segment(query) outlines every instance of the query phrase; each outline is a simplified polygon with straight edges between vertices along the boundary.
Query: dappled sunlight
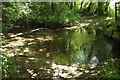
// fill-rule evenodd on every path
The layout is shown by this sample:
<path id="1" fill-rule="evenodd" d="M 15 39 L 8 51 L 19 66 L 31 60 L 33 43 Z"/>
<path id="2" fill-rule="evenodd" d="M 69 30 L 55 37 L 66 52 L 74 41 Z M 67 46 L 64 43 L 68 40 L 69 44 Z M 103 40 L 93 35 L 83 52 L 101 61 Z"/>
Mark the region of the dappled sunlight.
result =
<path id="1" fill-rule="evenodd" d="M 14 53 L 10 53 L 6 55 L 10 57 L 16 56 L 15 55 Z"/>
<path id="2" fill-rule="evenodd" d="M 38 74 L 33 71 L 35 70 L 27 69 L 27 71 L 31 76 L 32 74 L 31 78 L 35 78 L 37 75 Z"/>
<path id="3" fill-rule="evenodd" d="M 64 28 L 70 30 L 78 28 L 78 26 L 73 26 L 71 27 L 66 27 Z"/>
<path id="4" fill-rule="evenodd" d="M 68 65 L 63 65 L 52 63 L 51 67 L 53 70 L 53 76 L 54 78 L 58 76 L 61 77 L 69 79 L 70 78 L 74 78 L 81 77 L 82 79 L 82 77 L 86 78 L 87 77 L 91 77 L 98 76 L 98 71 L 94 69 L 85 69 L 86 66 L 82 67 L 79 66 L 81 65 L 75 64 L 70 65 L 72 66 Z M 83 65 L 84 65 L 84 64 L 83 63 Z"/>
<path id="5" fill-rule="evenodd" d="M 15 34 L 11 33 L 8 33 L 8 35 L 11 39 L 12 38 L 25 34 L 23 33 L 19 33 Z"/>
<path id="6" fill-rule="evenodd" d="M 45 42 L 49 41 L 48 42 L 54 39 L 53 38 L 53 37 L 48 35 L 47 36 L 43 36 L 39 37 L 39 36 L 35 38 L 27 37 L 29 38 L 25 37 L 20 37 L 18 36 L 10 38 L 9 43 L 3 46 L 5 52 L 6 50 L 8 53 L 7 52 L 8 56 L 12 56 L 10 57 L 17 55 L 33 55 L 33 52 L 31 49 L 32 46 L 36 45 L 36 48 L 38 48 L 39 53 L 40 52 L 44 52 L 48 49 L 41 47 L 37 47 L 37 45 L 38 42 L 42 44 L 38 44 L 41 45 L 45 44 L 45 46 L 47 45 L 43 42 L 47 41 Z M 45 56 L 50 56 L 48 54 Z M 35 51 L 34 53 L 36 53 L 36 49 Z"/>
<path id="7" fill-rule="evenodd" d="M 30 51 L 28 47 L 27 47 L 23 50 L 24 54 L 25 52 L 29 52 Z"/>
<path id="8" fill-rule="evenodd" d="M 46 41 L 53 40 L 53 37 L 51 36 L 45 36 L 41 37 L 37 37 L 36 39 L 42 41 Z"/>
<path id="9" fill-rule="evenodd" d="M 84 2 L 51 3 L 53 2 L 47 3 L 10 3 L 1 3 L 3 14 L 3 18 L 0 18 L 0 22 L 2 22 L 2 32 L 0 32 L 1 37 L 0 40 L 0 45 L 1 43 L 0 49 L 1 53 L 0 56 L 2 60 L 0 68 L 2 68 L 1 72 L 3 73 L 3 79 L 21 79 L 26 78 L 24 79 L 52 80 L 50 79 L 57 80 L 84 80 L 99 79 L 103 78 L 108 79 L 120 79 L 119 72 L 120 67 L 118 63 L 120 63 L 119 58 L 119 51 L 120 53 L 119 45 L 120 41 L 119 40 L 119 20 L 120 14 L 119 6 L 120 2 L 93 2 L 85 2 L 82 0 Z"/>
<path id="10" fill-rule="evenodd" d="M 11 47 L 24 46 L 25 44 L 25 40 L 21 39 L 18 39 L 20 40 L 10 42 L 6 45 L 4 46 L 7 47 Z"/>
<path id="11" fill-rule="evenodd" d="M 70 66 L 64 65 L 60 65 L 53 63 L 52 62 L 52 67 L 51 67 L 54 71 L 53 76 L 59 76 L 65 78 L 74 78 L 80 76 L 82 74 L 84 73 L 82 71 L 81 73 L 78 69 L 78 65 L 74 64 Z"/>
<path id="12" fill-rule="evenodd" d="M 81 23 L 80 25 L 81 27 L 85 27 L 89 25 L 91 23 Z"/>
<path id="13" fill-rule="evenodd" d="M 96 77 L 99 75 L 99 71 L 96 68 L 99 66 L 97 62 L 96 64 L 94 58 L 90 64 L 88 60 L 86 59 L 89 57 L 85 56 L 84 60 L 83 58 L 82 60 L 83 56 L 81 53 L 85 54 L 83 55 L 88 55 L 89 53 L 89 48 L 91 48 L 91 44 L 92 43 L 88 44 L 91 39 L 88 34 L 87 29 L 86 31 L 85 27 L 77 26 L 73 26 L 73 27 L 60 30 L 44 30 L 39 31 L 40 30 L 38 29 L 33 33 L 27 34 L 21 35 L 23 36 L 10 37 L 8 44 L 7 43 L 4 47 L 3 45 L 5 53 L 6 52 L 5 56 L 6 55 L 12 59 L 14 64 L 17 68 L 17 75 L 21 75 L 21 77 L 38 78 L 52 78 L 56 79 L 60 77 L 61 78 L 69 79 L 74 78 L 85 78 L 89 77 L 91 78 Z M 91 58 L 94 53 L 91 53 Z M 106 61 L 105 65 L 109 64 Z M 106 70 L 104 67 L 102 68 L 105 70 Z M 36 32 L 38 30 L 39 32 Z M 103 45 L 102 48 L 104 48 Z M 83 50 L 82 52 L 80 51 Z"/>
<path id="14" fill-rule="evenodd" d="M 8 56 L 22 55 L 24 55 L 24 53 L 26 53 L 30 52 L 29 47 L 28 49 L 27 45 L 31 45 L 36 43 L 32 41 L 34 41 L 34 39 L 30 38 L 16 37 L 15 38 L 11 38 L 8 44 L 4 45 L 4 50 L 8 52 L 8 54 L 7 52 Z M 24 48 L 24 49 L 21 48 L 25 47 Z"/>
<path id="15" fill-rule="evenodd" d="M 110 20 L 114 18 L 111 17 L 106 17 L 105 20 Z"/>
<path id="16" fill-rule="evenodd" d="M 82 20 L 79 24 L 79 26 L 84 27 L 88 27 L 98 25 L 103 24 L 103 21 L 112 20 L 113 18 L 114 17 L 109 17 L 103 16 L 99 17 L 99 18 L 95 16 L 91 17 L 92 18 L 88 17 L 82 17 Z"/>
<path id="17" fill-rule="evenodd" d="M 46 53 L 46 57 L 49 57 L 50 55 L 50 53 Z"/>
<path id="18" fill-rule="evenodd" d="M 38 29 L 34 29 L 29 32 L 31 33 L 36 32 L 41 30 L 42 29 L 44 28 L 36 28 Z"/>
<path id="19" fill-rule="evenodd" d="M 43 48 L 38 50 L 41 52 L 42 52 L 46 50 L 46 48 Z"/>
<path id="20" fill-rule="evenodd" d="M 28 43 L 34 41 L 34 39 L 30 38 L 17 37 L 13 38 L 11 38 L 9 43 L 3 47 L 12 47 L 25 46 L 27 41 Z"/>

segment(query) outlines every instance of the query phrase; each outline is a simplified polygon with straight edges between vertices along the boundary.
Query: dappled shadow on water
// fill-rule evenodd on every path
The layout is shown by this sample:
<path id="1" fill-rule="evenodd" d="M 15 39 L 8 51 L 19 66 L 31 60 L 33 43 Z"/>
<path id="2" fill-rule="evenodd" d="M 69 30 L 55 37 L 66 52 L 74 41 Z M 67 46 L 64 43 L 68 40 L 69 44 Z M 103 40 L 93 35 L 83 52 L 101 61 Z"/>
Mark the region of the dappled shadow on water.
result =
<path id="1" fill-rule="evenodd" d="M 33 32 L 28 34 L 25 34 L 21 36 L 11 36 L 10 34 L 10 40 L 8 44 L 4 46 L 5 48 L 5 52 L 7 52 L 7 56 L 11 57 L 13 62 L 15 65 L 17 69 L 17 72 L 16 77 L 21 78 L 33 78 L 37 77 L 42 78 L 42 77 L 44 78 L 48 78 L 46 77 L 51 78 L 53 75 L 55 70 L 52 69 L 52 66 L 54 59 L 55 56 L 51 57 L 52 54 L 58 55 L 56 54 L 59 52 L 55 45 L 58 44 L 56 40 L 56 44 L 52 44 L 54 43 L 53 38 L 54 40 L 56 36 L 59 40 L 62 39 L 57 36 L 59 35 L 56 35 L 56 32 L 49 33 L 51 32 L 47 30 L 46 29 L 43 33 L 41 30 L 39 35 L 39 33 L 37 34 Z M 46 30 L 47 32 L 45 32 Z M 56 74 L 55 76 L 57 76 Z M 54 37 L 53 35 L 54 34 Z"/>
<path id="2" fill-rule="evenodd" d="M 102 44 L 100 40 L 101 39 L 96 40 L 92 36 L 88 36 L 87 32 L 86 31 L 82 29 L 66 30 L 61 30 L 57 29 L 57 30 L 46 29 L 42 29 L 38 28 L 39 29 L 34 29 L 22 34 L 17 35 L 13 34 L 9 34 L 10 39 L 8 44 L 4 46 L 4 51 L 5 51 L 7 56 L 8 56 L 12 59 L 13 63 L 16 67 L 17 68 L 15 76 L 18 78 L 40 78 L 44 79 L 55 78 L 67 78 L 65 79 L 72 78 L 97 78 L 98 76 L 100 71 L 94 68 L 98 66 L 96 66 L 92 68 L 91 67 L 90 65 L 95 61 L 90 59 L 94 56 L 95 58 L 96 56 L 96 60 L 104 59 L 103 57 L 109 56 L 109 48 L 106 48 L 107 43 L 105 43 L 103 39 Z M 103 51 L 107 52 L 108 50 L 108 56 L 106 53 L 106 56 L 104 55 Z M 95 46 L 92 46 L 96 44 L 94 43 L 99 43 Z M 94 65 L 98 65 L 98 60 L 97 63 Z M 94 39 L 90 39 L 90 37 L 91 37 Z M 104 49 L 99 49 L 102 47 Z M 98 57 L 99 55 L 100 57 L 100 58 Z"/>

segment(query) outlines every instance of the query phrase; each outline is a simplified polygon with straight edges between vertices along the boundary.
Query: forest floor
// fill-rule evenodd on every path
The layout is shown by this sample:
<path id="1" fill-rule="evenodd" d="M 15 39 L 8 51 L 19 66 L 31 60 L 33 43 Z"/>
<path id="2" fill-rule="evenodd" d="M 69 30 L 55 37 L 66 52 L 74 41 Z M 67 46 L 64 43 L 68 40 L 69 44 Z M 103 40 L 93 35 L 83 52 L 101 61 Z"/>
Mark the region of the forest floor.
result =
<path id="1" fill-rule="evenodd" d="M 86 16 L 82 17 L 82 18 L 79 24 L 80 24 L 80 26 L 90 27 L 91 26 L 100 24 L 105 22 L 105 21 L 113 19 L 112 17 L 100 16 L 102 17 L 98 16 L 94 16 L 88 17 L 90 16 Z"/>

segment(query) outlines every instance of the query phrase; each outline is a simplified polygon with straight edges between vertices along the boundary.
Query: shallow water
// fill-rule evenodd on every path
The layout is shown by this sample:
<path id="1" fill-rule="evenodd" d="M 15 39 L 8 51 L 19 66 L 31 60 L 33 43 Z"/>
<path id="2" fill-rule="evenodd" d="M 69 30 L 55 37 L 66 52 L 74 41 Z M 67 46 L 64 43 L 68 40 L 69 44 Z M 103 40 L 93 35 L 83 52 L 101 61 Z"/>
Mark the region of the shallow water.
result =
<path id="1" fill-rule="evenodd" d="M 14 37 L 11 37 L 8 44 L 6 45 L 5 46 L 5 52 L 7 52 L 7 55 L 12 58 L 14 64 L 17 68 L 17 73 L 14 74 L 16 74 L 18 78 L 60 78 L 58 77 L 68 78 L 85 77 L 97 77 L 99 71 L 95 71 L 95 68 L 99 66 L 102 63 L 113 57 L 112 52 L 112 44 L 106 41 L 104 37 L 100 35 L 101 36 L 96 36 L 93 34 L 88 34 L 88 32 L 84 29 L 77 28 L 77 29 L 52 29 L 43 29 L 40 28 L 29 31 L 28 33 L 20 33 L 23 35 L 18 35 Z"/>

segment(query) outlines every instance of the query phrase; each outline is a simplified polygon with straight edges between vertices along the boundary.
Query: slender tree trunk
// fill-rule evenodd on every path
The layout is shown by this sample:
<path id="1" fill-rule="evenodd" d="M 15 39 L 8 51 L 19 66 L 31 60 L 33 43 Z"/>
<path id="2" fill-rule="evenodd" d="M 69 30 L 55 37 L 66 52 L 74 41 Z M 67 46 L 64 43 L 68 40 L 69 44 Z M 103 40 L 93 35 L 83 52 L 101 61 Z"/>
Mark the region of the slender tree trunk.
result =
<path id="1" fill-rule="evenodd" d="M 101 16 L 102 15 L 104 15 L 104 9 L 103 5 L 104 7 L 104 2 L 98 2 L 98 6 L 96 10 L 96 13 Z"/>
<path id="2" fill-rule="evenodd" d="M 73 3 L 71 1 L 70 5 L 70 9 L 74 8 L 73 7 Z"/>
<path id="3" fill-rule="evenodd" d="M 54 4 L 55 3 L 51 2 L 51 6 L 52 12 L 55 12 L 54 8 Z"/>
<path id="4" fill-rule="evenodd" d="M 88 6 L 87 10 L 90 14 L 90 10 L 91 8 L 92 2 L 90 2 L 89 6 Z"/>
<path id="5" fill-rule="evenodd" d="M 117 23 L 117 2 L 115 2 L 115 19 Z"/>
<path id="6" fill-rule="evenodd" d="M 108 11 L 109 3 L 111 2 L 106 2 L 105 7 L 105 15 Z"/>
<path id="7" fill-rule="evenodd" d="M 66 4 L 69 8 L 69 3 L 67 2 L 65 2 L 65 6 Z"/>
<path id="8" fill-rule="evenodd" d="M 76 2 L 74 2 L 74 11 L 76 7 Z"/>
<path id="9" fill-rule="evenodd" d="M 81 2 L 80 7 L 80 11 L 82 8 L 83 2 Z"/>
<path id="10" fill-rule="evenodd" d="M 80 5 L 80 11 L 82 8 L 84 0 L 82 0 L 81 4 Z"/>

